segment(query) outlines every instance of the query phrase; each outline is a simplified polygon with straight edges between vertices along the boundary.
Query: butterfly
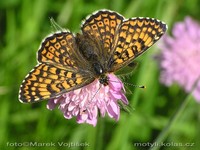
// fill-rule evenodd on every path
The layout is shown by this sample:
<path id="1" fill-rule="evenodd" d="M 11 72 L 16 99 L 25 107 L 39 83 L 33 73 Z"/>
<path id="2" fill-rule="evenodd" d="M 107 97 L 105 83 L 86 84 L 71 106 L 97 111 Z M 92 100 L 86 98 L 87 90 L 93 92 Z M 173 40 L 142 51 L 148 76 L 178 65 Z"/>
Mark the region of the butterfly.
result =
<path id="1" fill-rule="evenodd" d="M 157 41 L 160 39 L 167 29 L 167 25 L 163 22 L 156 19 L 145 17 L 139 17 L 126 19 L 121 15 L 116 12 L 108 10 L 100 10 L 93 13 L 84 20 L 81 26 L 81 33 L 74 34 L 67 30 L 59 31 L 46 37 L 41 44 L 37 54 L 38 63 L 24 79 L 20 87 L 19 96 L 19 100 L 24 103 L 36 102 L 57 97 L 64 93 L 80 88 L 89 84 L 97 79 L 102 85 L 107 86 L 109 83 L 109 79 L 107 75 L 110 73 L 114 73 L 131 63 L 134 59 L 142 54 Z"/>

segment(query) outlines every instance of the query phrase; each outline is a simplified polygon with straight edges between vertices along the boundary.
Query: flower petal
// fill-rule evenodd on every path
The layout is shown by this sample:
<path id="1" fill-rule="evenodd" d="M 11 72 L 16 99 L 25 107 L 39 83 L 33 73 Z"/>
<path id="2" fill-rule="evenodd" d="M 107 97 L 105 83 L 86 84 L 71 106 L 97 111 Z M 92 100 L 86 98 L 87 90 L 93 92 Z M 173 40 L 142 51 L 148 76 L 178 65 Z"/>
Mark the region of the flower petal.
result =
<path id="1" fill-rule="evenodd" d="M 119 107 L 116 103 L 112 101 L 113 102 L 109 103 L 108 107 L 107 105 L 107 110 L 108 114 L 110 117 L 115 119 L 116 120 L 120 119 L 119 118 L 120 113 L 119 112 Z"/>
<path id="2" fill-rule="evenodd" d="M 198 41 L 199 41 L 200 35 L 200 25 L 190 17 L 186 17 L 184 21 L 185 22 L 179 22 L 175 24 L 172 30 L 172 34 L 174 37 L 168 36 L 170 35 L 165 35 L 163 39 L 163 43 L 160 47 L 162 50 L 160 58 L 161 69 L 160 82 L 164 83 L 167 87 L 174 83 L 178 83 L 186 92 L 190 92 L 197 79 L 199 78 L 200 74 L 199 63 L 200 65 L 200 45 Z M 199 101 L 200 101 L 200 91 L 198 86 L 197 86 L 193 93 L 194 97 Z"/>
<path id="3" fill-rule="evenodd" d="M 109 82 L 108 86 L 101 85 L 98 80 L 96 80 L 90 84 L 83 87 L 79 89 L 66 93 L 65 93 L 56 99 L 53 99 L 48 102 L 47 107 L 50 109 L 55 108 L 56 105 L 59 105 L 59 109 L 63 112 L 64 117 L 67 119 L 71 119 L 72 117 L 76 117 L 77 119 L 77 123 L 87 123 L 96 126 L 97 123 L 98 111 L 99 110 L 102 117 L 104 117 L 106 113 L 112 118 L 113 118 L 118 121 L 120 114 L 120 110 L 117 101 L 120 100 L 125 104 L 128 104 L 128 101 L 124 94 L 125 90 L 122 82 L 113 74 L 108 74 Z"/>

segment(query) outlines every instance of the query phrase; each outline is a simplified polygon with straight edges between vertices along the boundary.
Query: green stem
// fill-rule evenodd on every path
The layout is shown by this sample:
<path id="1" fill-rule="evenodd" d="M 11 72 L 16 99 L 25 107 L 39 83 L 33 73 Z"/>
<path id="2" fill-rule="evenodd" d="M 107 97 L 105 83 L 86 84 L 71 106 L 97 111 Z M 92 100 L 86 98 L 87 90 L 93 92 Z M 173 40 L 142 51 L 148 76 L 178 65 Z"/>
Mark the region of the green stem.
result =
<path id="1" fill-rule="evenodd" d="M 50 21 L 50 22 L 52 26 L 54 32 L 59 31 L 63 31 L 64 29 L 60 26 L 58 24 L 51 16 Z"/>
<path id="2" fill-rule="evenodd" d="M 104 143 L 103 139 L 104 135 L 104 127 L 105 121 L 104 123 L 104 118 L 100 117 L 99 118 L 96 131 L 96 139 L 95 143 L 96 141 L 95 145 L 95 149 L 98 150 L 102 150 L 103 148 Z"/>
<path id="3" fill-rule="evenodd" d="M 163 143 L 165 139 L 171 130 L 171 129 L 175 123 L 181 115 L 184 110 L 192 98 L 192 94 L 194 90 L 197 86 L 198 82 L 200 82 L 200 77 L 198 77 L 198 78 L 194 84 L 190 92 L 185 99 L 179 108 L 175 113 L 173 117 L 170 119 L 168 123 L 157 138 L 154 140 L 156 141 L 152 142 L 156 144 L 156 146 L 150 148 L 150 150 L 158 150 L 160 148 L 161 144 L 162 141 Z"/>
<path id="4" fill-rule="evenodd" d="M 168 123 L 159 135 L 155 140 L 153 143 L 155 143 L 156 146 L 150 148 L 150 150 L 158 150 L 160 148 L 161 144 L 161 142 L 163 142 L 171 130 L 171 129 L 175 123 L 181 115 L 184 110 L 188 104 L 189 102 L 192 98 L 192 92 L 190 92 L 190 93 L 185 99 L 178 110 L 176 112 L 172 118 L 170 119 Z"/>

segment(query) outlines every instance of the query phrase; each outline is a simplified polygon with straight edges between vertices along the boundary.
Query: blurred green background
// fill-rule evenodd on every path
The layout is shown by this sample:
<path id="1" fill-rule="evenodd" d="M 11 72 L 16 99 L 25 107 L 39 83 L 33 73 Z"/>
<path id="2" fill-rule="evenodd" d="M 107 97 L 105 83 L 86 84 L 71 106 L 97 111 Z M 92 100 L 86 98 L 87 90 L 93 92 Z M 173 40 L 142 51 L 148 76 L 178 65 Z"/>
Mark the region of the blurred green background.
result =
<path id="1" fill-rule="evenodd" d="M 172 145 L 164 146 L 160 149 L 197 149 L 200 144 L 200 105 L 191 97 L 185 108 L 170 128 L 165 128 L 188 95 L 177 85 L 168 88 L 159 83 L 159 65 L 153 58 L 159 51 L 156 44 L 146 53 L 137 60 L 139 64 L 131 78 L 124 80 L 127 82 L 138 85 L 147 85 L 145 90 L 133 87 L 129 87 L 134 94 L 127 95 L 132 109 L 129 113 L 122 110 L 120 120 L 116 122 L 108 117 L 100 118 L 96 127 L 86 124 L 77 124 L 75 119 L 66 120 L 58 109 L 51 111 L 46 109 L 47 101 L 34 104 L 21 104 L 18 100 L 18 93 L 19 87 L 26 74 L 37 64 L 36 59 L 36 52 L 43 38 L 47 35 L 53 32 L 49 19 L 52 16 L 59 25 L 74 32 L 79 32 L 81 21 L 88 15 L 94 11 L 104 8 L 110 9 L 118 12 L 127 18 L 138 16 L 157 18 L 167 23 L 169 28 L 168 31 L 169 35 L 174 22 L 183 20 L 185 16 L 191 16 L 197 20 L 200 19 L 200 0 L 92 0 L 12 0 L 0 0 L 0 98 L 0 149 L 46 149 L 50 150 L 57 149 L 68 149 L 67 144 L 75 142 L 86 146 L 76 146 L 69 148 L 77 150 L 81 149 L 110 150 L 127 150 L 148 149 L 148 143 L 153 143 L 157 137 L 161 134 L 164 128 L 168 131 L 161 141 L 164 143 L 171 143 Z M 20 146 L 22 142 L 54 143 L 56 146 Z M 174 143 L 194 143 L 194 146 L 173 146 Z M 58 142 L 66 144 L 60 147 Z M 143 143 L 139 147 L 135 143 Z M 18 144 L 18 146 L 13 145 Z"/>

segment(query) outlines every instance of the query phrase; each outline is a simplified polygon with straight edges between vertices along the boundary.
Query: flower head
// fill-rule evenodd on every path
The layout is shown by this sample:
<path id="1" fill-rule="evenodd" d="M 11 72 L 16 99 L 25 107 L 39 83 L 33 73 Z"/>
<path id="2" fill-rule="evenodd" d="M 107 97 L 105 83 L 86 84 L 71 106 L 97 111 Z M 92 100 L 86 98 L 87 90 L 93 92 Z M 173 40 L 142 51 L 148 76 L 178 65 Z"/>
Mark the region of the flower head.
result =
<path id="1" fill-rule="evenodd" d="M 49 100 L 48 105 L 47 103 L 47 108 L 52 110 L 53 109 L 58 105 L 59 105 L 59 109 L 63 112 L 63 114 L 66 119 L 70 119 L 73 117 L 77 117 L 77 122 L 80 123 L 85 123 L 91 124 L 95 126 L 97 122 L 97 118 L 98 112 L 99 111 L 102 117 L 104 117 L 106 113 L 112 118 L 113 118 L 118 121 L 120 113 L 120 109 L 117 101 L 120 100 L 125 104 L 129 104 L 124 94 L 125 90 L 124 89 L 123 83 L 114 75 L 113 74 L 109 74 L 108 76 L 109 80 L 109 84 L 106 86 L 103 85 L 97 80 L 88 85 L 76 90 L 68 92 L 54 99 Z"/>
<path id="2" fill-rule="evenodd" d="M 200 60 L 200 45 L 199 41 L 200 37 L 200 25 L 192 19 L 190 17 L 186 17 L 184 21 L 185 22 L 179 22 L 175 24 L 172 30 L 172 37 L 170 36 L 164 36 L 163 41 L 163 45 L 159 46 L 162 50 L 161 55 L 161 76 L 160 78 L 161 82 L 168 86 L 175 82 L 179 84 L 182 88 L 183 87 L 186 92 L 190 92 L 200 76 L 200 66 L 199 68 Z M 198 82 L 192 94 L 200 103 L 200 82 Z"/>

